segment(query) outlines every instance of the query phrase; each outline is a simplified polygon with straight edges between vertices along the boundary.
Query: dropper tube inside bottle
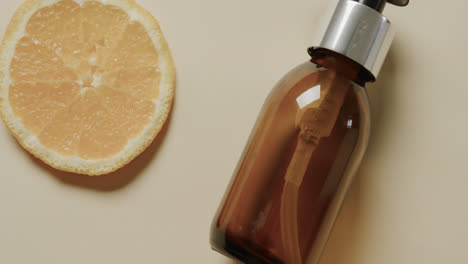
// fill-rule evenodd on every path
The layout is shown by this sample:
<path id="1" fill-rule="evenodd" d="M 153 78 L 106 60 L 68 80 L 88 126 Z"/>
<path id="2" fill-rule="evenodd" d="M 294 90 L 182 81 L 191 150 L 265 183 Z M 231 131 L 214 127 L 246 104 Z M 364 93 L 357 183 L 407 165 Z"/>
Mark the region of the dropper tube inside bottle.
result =
<path id="1" fill-rule="evenodd" d="M 280 216 L 282 241 L 287 263 L 302 264 L 302 255 L 300 250 L 298 221 L 297 216 L 298 194 L 309 163 L 313 153 L 319 143 L 320 138 L 327 137 L 331 134 L 335 124 L 349 86 L 349 82 L 343 82 L 338 78 L 332 78 L 329 88 L 321 87 L 327 90 L 318 108 L 307 106 L 305 111 L 298 112 L 303 115 L 299 119 L 299 134 L 297 144 L 289 166 L 285 175 L 285 183 L 281 200 Z"/>

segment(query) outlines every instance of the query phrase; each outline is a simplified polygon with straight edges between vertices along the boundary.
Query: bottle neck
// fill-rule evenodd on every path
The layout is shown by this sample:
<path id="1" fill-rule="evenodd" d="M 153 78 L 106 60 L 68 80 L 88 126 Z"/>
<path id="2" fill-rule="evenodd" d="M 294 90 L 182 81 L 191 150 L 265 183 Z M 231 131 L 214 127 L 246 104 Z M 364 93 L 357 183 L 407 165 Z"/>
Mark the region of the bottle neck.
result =
<path id="1" fill-rule="evenodd" d="M 321 49 L 319 48 L 309 52 L 311 56 L 311 62 L 317 64 L 318 66 L 333 70 L 351 80 L 361 86 L 364 87 L 367 82 L 375 81 L 371 73 L 358 63 L 340 54 L 326 49 Z"/>

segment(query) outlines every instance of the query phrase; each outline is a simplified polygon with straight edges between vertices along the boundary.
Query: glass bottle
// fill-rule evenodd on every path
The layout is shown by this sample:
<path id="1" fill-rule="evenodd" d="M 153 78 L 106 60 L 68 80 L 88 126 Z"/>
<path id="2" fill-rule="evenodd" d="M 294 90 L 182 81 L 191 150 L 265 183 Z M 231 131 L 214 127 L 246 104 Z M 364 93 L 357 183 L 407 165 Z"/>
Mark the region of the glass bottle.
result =
<path id="1" fill-rule="evenodd" d="M 309 48 L 311 60 L 296 67 L 281 80 L 267 98 L 231 183 L 212 225 L 211 242 L 213 249 L 245 263 L 317 264 L 347 190 L 366 150 L 370 128 L 370 112 L 365 83 L 375 80 L 391 41 L 389 21 L 380 14 L 386 1 L 361 1 L 341 0 L 338 5 L 320 46 Z M 391 1 L 395 5 L 406 5 L 407 1 Z"/>

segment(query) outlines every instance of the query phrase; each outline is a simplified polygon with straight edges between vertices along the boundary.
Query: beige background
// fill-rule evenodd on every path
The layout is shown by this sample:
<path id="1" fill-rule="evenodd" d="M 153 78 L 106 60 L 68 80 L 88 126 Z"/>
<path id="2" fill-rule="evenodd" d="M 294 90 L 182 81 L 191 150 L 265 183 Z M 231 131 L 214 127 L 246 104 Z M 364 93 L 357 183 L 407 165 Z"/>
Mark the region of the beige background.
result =
<path id="1" fill-rule="evenodd" d="M 63 173 L 50 169 L 23 151 L 4 126 L 0 126 L 0 263 L 80 264 L 87 263 L 139 264 L 166 263 L 229 264 L 233 262 L 209 250 L 208 237 L 210 223 L 265 96 L 278 79 L 290 69 L 308 58 L 305 49 L 311 44 L 320 16 L 326 5 L 326 0 L 273 1 L 269 0 L 139 0 L 140 4 L 147 8 L 159 19 L 172 49 L 177 68 L 177 97 L 170 121 L 156 143 L 131 164 L 114 174 L 98 178 L 91 178 Z M 468 257 L 468 131 L 468 90 L 466 78 L 468 74 L 467 1 L 415 1 L 407 8 L 387 7 L 386 14 L 395 24 L 398 34 L 378 82 L 368 88 L 373 110 L 373 127 L 369 150 L 343 208 L 321 264 L 359 264 L 468 263 Z M 19 1 L 3 0 L 0 11 L 0 29 L 2 33 Z"/>

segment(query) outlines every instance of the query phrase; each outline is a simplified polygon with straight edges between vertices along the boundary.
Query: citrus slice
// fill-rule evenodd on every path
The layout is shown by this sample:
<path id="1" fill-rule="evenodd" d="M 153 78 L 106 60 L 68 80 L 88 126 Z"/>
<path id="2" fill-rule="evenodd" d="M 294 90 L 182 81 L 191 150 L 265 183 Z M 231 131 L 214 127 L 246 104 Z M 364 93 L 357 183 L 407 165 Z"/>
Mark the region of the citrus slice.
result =
<path id="1" fill-rule="evenodd" d="M 149 146 L 161 129 L 169 113 L 174 95 L 174 66 L 168 47 L 157 21 L 144 9 L 131 0 L 27 0 L 16 12 L 7 28 L 0 50 L 0 114 L 6 125 L 22 146 L 38 158 L 57 169 L 83 174 L 96 175 L 109 173 L 127 164 Z"/>

